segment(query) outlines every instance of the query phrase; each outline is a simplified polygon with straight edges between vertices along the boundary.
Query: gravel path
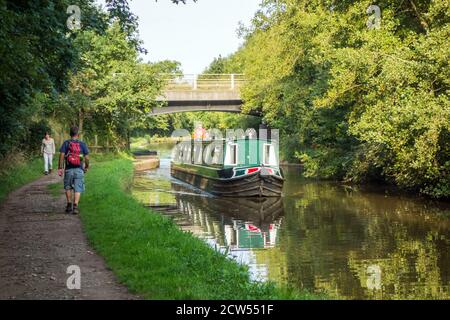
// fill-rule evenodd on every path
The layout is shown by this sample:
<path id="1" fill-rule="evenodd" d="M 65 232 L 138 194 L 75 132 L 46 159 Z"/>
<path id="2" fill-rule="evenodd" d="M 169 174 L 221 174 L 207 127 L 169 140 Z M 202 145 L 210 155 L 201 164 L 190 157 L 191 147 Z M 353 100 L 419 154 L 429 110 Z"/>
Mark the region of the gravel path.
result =
<path id="1" fill-rule="evenodd" d="M 62 179 L 55 174 L 44 177 L 21 188 L 10 194 L 8 198 L 0 207 L 0 299 L 137 299 L 123 286 L 118 284 L 113 274 L 106 266 L 102 258 L 95 253 L 88 243 L 83 231 L 79 216 L 68 215 L 64 213 L 65 199 L 62 190 L 60 196 L 56 197 L 49 192 L 48 185 L 59 182 L 62 189 Z M 66 283 L 71 275 L 66 273 L 70 265 L 79 265 L 81 272 L 81 289 L 68 290 Z"/>

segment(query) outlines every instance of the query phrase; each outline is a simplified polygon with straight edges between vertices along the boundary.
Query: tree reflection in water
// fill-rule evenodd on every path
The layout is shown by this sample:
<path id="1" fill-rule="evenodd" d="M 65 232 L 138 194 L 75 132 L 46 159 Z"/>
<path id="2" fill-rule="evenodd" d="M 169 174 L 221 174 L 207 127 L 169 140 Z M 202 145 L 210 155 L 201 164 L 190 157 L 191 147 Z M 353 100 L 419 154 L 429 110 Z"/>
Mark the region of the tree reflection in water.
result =
<path id="1" fill-rule="evenodd" d="M 254 279 L 263 280 L 268 279 L 317 292 L 323 292 L 332 297 L 343 299 L 449 299 L 450 265 L 450 205 L 389 194 L 384 191 L 374 190 L 361 191 L 331 183 L 309 182 L 302 179 L 298 173 L 286 170 L 286 179 L 283 198 L 276 200 L 223 199 L 206 196 L 170 179 L 163 161 L 163 168 L 150 174 L 151 187 L 139 182 L 139 198 L 144 199 L 159 199 L 171 207 L 166 211 L 185 230 L 195 233 L 214 247 L 240 262 L 248 265 Z"/>

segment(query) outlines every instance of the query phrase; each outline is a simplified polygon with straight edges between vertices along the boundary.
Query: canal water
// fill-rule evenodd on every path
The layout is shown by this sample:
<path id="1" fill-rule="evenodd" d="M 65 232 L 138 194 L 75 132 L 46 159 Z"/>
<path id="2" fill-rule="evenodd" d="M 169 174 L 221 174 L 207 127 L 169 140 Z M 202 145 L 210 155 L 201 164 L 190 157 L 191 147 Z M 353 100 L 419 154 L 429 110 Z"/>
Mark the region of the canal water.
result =
<path id="1" fill-rule="evenodd" d="M 285 168 L 284 196 L 278 200 L 269 198 L 261 200 L 216 198 L 204 193 L 170 177 L 170 152 L 173 145 L 158 144 L 150 147 L 154 150 L 158 150 L 161 157 L 161 168 L 146 172 L 136 173 L 133 194 L 146 205 L 172 218 L 182 229 L 193 233 L 224 254 L 248 266 L 253 279 L 259 281 L 270 280 L 318 293 L 324 293 L 332 298 L 343 299 L 450 299 L 450 204 L 397 194 L 376 188 L 359 189 L 338 184 L 305 180 L 297 168 Z"/>

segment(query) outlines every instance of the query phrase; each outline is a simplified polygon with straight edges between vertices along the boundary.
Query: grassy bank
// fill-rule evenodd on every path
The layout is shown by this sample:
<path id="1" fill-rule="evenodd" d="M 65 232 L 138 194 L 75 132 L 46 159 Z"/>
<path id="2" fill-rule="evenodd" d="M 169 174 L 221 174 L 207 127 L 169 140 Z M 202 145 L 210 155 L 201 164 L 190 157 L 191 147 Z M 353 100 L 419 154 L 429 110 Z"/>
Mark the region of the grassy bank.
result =
<path id="1" fill-rule="evenodd" d="M 87 191 L 80 204 L 82 221 L 91 244 L 101 254 L 120 280 L 133 292 L 149 299 L 242 299 L 315 298 L 307 294 L 296 294 L 282 290 L 272 284 L 259 284 L 250 282 L 247 269 L 213 250 L 204 242 L 190 234 L 182 232 L 172 221 L 141 206 L 126 190 L 130 183 L 133 172 L 132 162 L 128 159 L 119 158 L 93 162 L 92 170 L 86 176 Z"/>
<path id="2" fill-rule="evenodd" d="M 42 157 L 38 157 L 27 160 L 21 161 L 18 163 L 11 166 L 0 173 L 0 203 L 4 201 L 10 192 L 13 191 L 22 186 L 37 179 L 43 175 L 44 167 L 44 163 Z"/>
<path id="3" fill-rule="evenodd" d="M 164 143 L 176 143 L 180 141 L 180 139 L 178 138 L 166 137 L 151 137 L 148 135 L 144 136 L 146 137 L 135 137 L 131 138 L 131 150 L 134 151 L 138 151 L 143 149 L 147 149 L 151 144 Z"/>

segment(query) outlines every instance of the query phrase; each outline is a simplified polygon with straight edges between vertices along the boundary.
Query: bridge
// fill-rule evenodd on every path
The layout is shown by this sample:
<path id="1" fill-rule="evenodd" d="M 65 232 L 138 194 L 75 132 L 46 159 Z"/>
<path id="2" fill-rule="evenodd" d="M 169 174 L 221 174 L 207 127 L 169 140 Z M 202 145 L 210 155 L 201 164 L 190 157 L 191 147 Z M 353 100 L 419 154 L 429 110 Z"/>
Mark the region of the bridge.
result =
<path id="1" fill-rule="evenodd" d="M 152 115 L 170 114 L 182 112 L 210 111 L 241 113 L 242 100 L 240 96 L 240 87 L 245 83 L 244 75 L 240 74 L 213 74 L 191 75 L 182 74 L 172 75 L 164 75 L 166 84 L 164 92 L 157 100 L 163 102 L 167 102 L 167 106 L 153 109 Z"/>

